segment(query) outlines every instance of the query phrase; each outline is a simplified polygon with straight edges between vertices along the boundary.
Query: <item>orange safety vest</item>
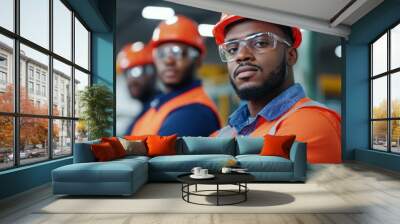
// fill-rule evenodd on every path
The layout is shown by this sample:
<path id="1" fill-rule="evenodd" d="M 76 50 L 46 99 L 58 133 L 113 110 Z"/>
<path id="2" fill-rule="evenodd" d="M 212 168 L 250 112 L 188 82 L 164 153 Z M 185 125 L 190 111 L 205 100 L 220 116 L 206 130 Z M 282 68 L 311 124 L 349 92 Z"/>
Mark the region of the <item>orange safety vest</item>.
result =
<path id="1" fill-rule="evenodd" d="M 272 135 L 296 135 L 296 141 L 307 143 L 307 161 L 311 163 L 341 163 L 341 118 L 336 112 L 308 98 L 303 98 L 292 106 L 290 110 L 278 118 L 272 121 L 268 121 L 261 117 L 259 119 L 255 129 L 250 135 L 253 137 L 262 137 L 267 134 Z M 222 129 L 217 133 L 216 133 L 211 136 L 236 136 L 237 134 L 235 129 L 229 126 Z"/>
<path id="2" fill-rule="evenodd" d="M 186 106 L 192 104 L 201 104 L 211 109 L 214 113 L 218 120 L 221 126 L 221 120 L 216 106 L 214 103 L 204 91 L 203 87 L 199 86 L 188 91 L 170 100 L 161 106 L 158 110 L 152 107 L 147 111 L 138 119 L 133 128 L 130 135 L 156 135 L 162 126 L 163 123 L 170 113 L 181 107 Z"/>

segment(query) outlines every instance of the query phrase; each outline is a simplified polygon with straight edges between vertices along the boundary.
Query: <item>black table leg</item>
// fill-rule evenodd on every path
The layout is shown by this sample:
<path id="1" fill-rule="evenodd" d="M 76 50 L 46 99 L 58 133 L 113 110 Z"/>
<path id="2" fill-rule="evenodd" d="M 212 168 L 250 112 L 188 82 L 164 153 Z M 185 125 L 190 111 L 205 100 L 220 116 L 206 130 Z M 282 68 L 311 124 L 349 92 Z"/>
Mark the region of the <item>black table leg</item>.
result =
<path id="1" fill-rule="evenodd" d="M 217 206 L 219 206 L 219 184 L 217 184 Z"/>
<path id="2" fill-rule="evenodd" d="M 248 193 L 247 185 L 247 181 L 245 184 L 245 200 L 243 201 L 247 201 L 247 191 Z"/>

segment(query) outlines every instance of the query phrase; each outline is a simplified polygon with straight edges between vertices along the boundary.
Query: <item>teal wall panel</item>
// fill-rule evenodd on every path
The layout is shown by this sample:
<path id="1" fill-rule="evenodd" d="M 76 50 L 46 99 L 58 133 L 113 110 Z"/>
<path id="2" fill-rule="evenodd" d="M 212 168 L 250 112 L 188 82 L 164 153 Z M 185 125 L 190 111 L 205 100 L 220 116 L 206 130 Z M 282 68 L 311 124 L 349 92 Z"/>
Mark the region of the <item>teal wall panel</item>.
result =
<path id="1" fill-rule="evenodd" d="M 0 195 L 0 199 L 11 196 L 13 195 L 47 183 L 51 180 L 51 171 L 56 168 L 62 166 L 67 165 L 72 163 L 72 157 L 57 160 L 49 161 L 42 163 L 26 166 L 10 170 L 0 172 L 0 180 L 1 186 Z"/>
<path id="2" fill-rule="evenodd" d="M 382 33 L 395 24 L 400 22 L 400 0 L 386 0 L 352 26 L 351 34 L 348 41 L 344 43 L 346 67 L 343 81 L 344 99 L 343 105 L 344 110 L 343 114 L 344 138 L 343 143 L 344 159 L 353 159 L 385 168 L 393 170 L 399 170 L 400 164 L 400 157 L 396 155 L 369 150 L 370 132 L 369 116 L 370 111 L 369 80 L 369 44 Z"/>

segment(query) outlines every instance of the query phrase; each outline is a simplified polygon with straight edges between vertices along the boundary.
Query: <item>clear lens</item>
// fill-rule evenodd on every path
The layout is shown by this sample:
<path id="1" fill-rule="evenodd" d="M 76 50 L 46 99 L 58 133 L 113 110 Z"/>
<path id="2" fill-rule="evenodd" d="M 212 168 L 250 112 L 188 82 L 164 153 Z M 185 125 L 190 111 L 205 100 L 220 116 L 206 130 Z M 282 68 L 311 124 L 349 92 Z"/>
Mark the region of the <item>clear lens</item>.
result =
<path id="1" fill-rule="evenodd" d="M 221 59 L 222 62 L 227 62 L 231 60 L 230 58 L 229 60 L 229 55 L 225 49 L 224 49 L 222 45 L 220 45 L 219 48 L 219 55 Z"/>
<path id="2" fill-rule="evenodd" d="M 127 75 L 130 77 L 136 78 L 140 77 L 143 73 L 143 67 L 141 66 L 137 66 L 135 67 L 134 67 L 130 69 L 127 71 Z"/>
<path id="3" fill-rule="evenodd" d="M 264 33 L 256 37 L 255 35 L 255 37 L 248 40 L 249 44 L 250 45 L 252 49 L 256 50 L 271 49 L 275 48 L 275 40 L 273 36 L 266 33 Z"/>
<path id="4" fill-rule="evenodd" d="M 171 57 L 177 60 L 187 57 L 193 59 L 199 56 L 199 51 L 192 47 L 183 47 L 176 45 L 169 45 L 167 46 L 162 46 L 156 49 L 156 54 L 157 58 L 162 59 L 164 59 L 168 57 Z"/>
<path id="5" fill-rule="evenodd" d="M 152 75 L 156 73 L 155 71 L 155 67 L 151 64 L 145 64 L 147 65 L 140 66 L 136 66 L 127 70 L 125 74 L 127 77 L 138 78 L 143 75 Z"/>
<path id="6" fill-rule="evenodd" d="M 252 35 L 240 40 L 235 40 L 224 43 L 219 46 L 219 53 L 220 57 L 223 62 L 229 62 L 234 60 L 241 48 L 245 45 L 255 53 L 261 54 L 275 48 L 277 41 L 279 41 L 289 46 L 291 45 L 287 41 L 280 37 L 274 34 L 269 32 L 259 33 Z"/>
<path id="7" fill-rule="evenodd" d="M 174 45 L 170 45 L 166 46 L 162 46 L 158 48 L 157 48 L 156 52 L 157 58 L 162 59 L 164 59 L 168 57 L 171 57 L 175 59 L 179 59 L 183 58 L 183 50 L 180 46 Z"/>

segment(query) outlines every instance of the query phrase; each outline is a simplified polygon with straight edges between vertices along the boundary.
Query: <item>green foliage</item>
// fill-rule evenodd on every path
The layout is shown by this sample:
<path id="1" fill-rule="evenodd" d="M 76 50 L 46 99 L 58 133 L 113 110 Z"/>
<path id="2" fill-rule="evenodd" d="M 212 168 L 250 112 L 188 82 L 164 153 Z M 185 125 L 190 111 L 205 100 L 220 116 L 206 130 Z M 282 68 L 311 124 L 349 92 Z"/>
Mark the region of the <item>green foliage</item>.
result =
<path id="1" fill-rule="evenodd" d="M 378 138 L 382 139 L 386 139 L 387 135 L 387 121 L 376 121 L 374 122 L 373 123 L 373 134 L 374 139 Z M 378 106 L 373 107 L 373 118 L 388 118 L 387 104 L 387 100 L 382 100 L 378 105 Z M 391 135 L 392 141 L 399 141 L 400 137 L 400 123 L 398 120 L 395 120 L 391 121 Z M 391 117 L 394 118 L 399 118 L 400 116 L 400 101 L 397 99 L 392 99 L 391 104 Z"/>
<path id="2" fill-rule="evenodd" d="M 87 126 L 89 134 L 89 140 L 91 140 L 107 136 L 110 136 L 110 133 L 106 130 L 111 128 L 112 124 L 113 107 L 114 107 L 113 95 L 111 91 L 105 85 L 99 84 L 95 84 L 85 88 L 80 94 L 80 100 L 79 105 L 82 109 L 82 113 L 81 117 L 84 121 Z"/>

